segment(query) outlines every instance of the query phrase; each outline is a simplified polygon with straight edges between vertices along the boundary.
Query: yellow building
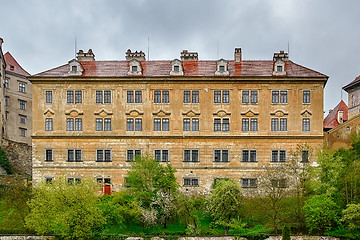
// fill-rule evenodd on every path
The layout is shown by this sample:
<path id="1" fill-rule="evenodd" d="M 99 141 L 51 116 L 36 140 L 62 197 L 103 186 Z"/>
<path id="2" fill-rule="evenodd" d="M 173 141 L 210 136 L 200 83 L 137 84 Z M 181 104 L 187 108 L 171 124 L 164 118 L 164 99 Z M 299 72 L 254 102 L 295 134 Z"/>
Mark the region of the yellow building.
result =
<path id="1" fill-rule="evenodd" d="M 66 64 L 32 76 L 33 96 L 33 180 L 35 184 L 41 180 L 49 180 L 65 175 L 68 181 L 77 181 L 87 176 L 107 184 L 115 191 L 124 186 L 126 174 L 136 154 L 151 155 L 161 162 L 169 162 L 177 169 L 176 176 L 180 184 L 189 190 L 194 189 L 208 191 L 216 178 L 231 178 L 240 182 L 244 189 L 256 187 L 258 173 L 266 166 L 276 166 L 285 161 L 299 146 L 303 146 L 300 162 L 315 161 L 315 151 L 323 145 L 323 91 L 327 76 L 292 62 L 284 52 L 274 53 L 273 60 L 261 61 L 241 60 L 241 49 L 236 47 L 233 60 L 204 61 L 198 60 L 198 53 L 183 50 L 180 59 L 161 61 L 145 61 L 145 53 L 127 51 L 125 61 L 95 61 L 94 53 L 90 50 L 86 53 L 80 50 L 77 57 Z"/>

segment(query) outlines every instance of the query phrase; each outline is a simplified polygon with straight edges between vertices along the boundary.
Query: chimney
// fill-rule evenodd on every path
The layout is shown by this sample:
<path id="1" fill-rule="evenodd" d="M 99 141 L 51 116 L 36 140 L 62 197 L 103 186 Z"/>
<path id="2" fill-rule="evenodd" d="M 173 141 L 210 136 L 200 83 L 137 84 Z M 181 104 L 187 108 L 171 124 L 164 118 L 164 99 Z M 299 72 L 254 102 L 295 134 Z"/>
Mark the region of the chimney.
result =
<path id="1" fill-rule="evenodd" d="M 181 60 L 184 61 L 198 61 L 198 53 L 196 52 L 188 52 L 187 50 L 183 50 L 181 53 Z"/>
<path id="2" fill-rule="evenodd" d="M 337 120 L 339 124 L 342 124 L 343 122 L 343 111 L 341 110 L 339 110 L 337 116 Z"/>
<path id="3" fill-rule="evenodd" d="M 84 53 L 83 50 L 79 50 L 79 52 L 77 54 L 77 60 L 80 61 L 95 61 L 95 56 L 93 52 L 92 53 L 92 49 L 89 49 L 87 53 Z"/>
<path id="4" fill-rule="evenodd" d="M 235 48 L 234 57 L 235 63 L 240 63 L 242 59 L 242 57 L 241 48 Z"/>
<path id="5" fill-rule="evenodd" d="M 136 52 L 131 52 L 131 51 L 129 48 L 126 53 L 126 60 L 129 61 L 133 59 L 135 59 L 139 61 L 144 61 L 146 60 L 145 55 L 145 53 L 141 51 L 140 52 L 134 51 Z"/>
<path id="6" fill-rule="evenodd" d="M 280 53 L 274 53 L 273 61 L 275 62 L 280 61 L 282 61 L 283 62 L 288 60 L 288 53 L 283 52 L 285 51 L 280 51 Z"/>

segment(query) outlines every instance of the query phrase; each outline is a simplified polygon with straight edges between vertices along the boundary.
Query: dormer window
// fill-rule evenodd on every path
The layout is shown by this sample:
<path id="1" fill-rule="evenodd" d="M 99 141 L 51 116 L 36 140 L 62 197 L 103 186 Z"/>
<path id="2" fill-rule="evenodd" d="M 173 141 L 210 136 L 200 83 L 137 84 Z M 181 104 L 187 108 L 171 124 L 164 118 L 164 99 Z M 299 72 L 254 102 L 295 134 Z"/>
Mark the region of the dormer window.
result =
<path id="1" fill-rule="evenodd" d="M 226 60 L 222 59 L 221 58 L 218 62 L 217 60 L 217 68 L 215 74 L 216 75 L 225 76 L 229 75 L 228 68 L 227 69 L 228 65 L 228 64 Z"/>
<path id="2" fill-rule="evenodd" d="M 280 51 L 280 53 L 274 53 L 273 62 L 273 75 L 279 76 L 283 76 L 286 75 L 285 66 L 285 64 L 288 60 L 288 54 L 283 51 Z"/>
<path id="3" fill-rule="evenodd" d="M 12 65 L 10 65 L 10 70 L 13 71 L 14 71 L 14 68 L 16 68 Z"/>
<path id="4" fill-rule="evenodd" d="M 70 61 L 69 62 L 69 70 L 68 74 L 71 75 L 75 75 L 79 76 L 82 75 L 83 69 L 80 63 L 80 62 L 75 59 L 74 59 Z"/>
<path id="5" fill-rule="evenodd" d="M 171 68 L 170 75 L 173 75 L 180 76 L 184 75 L 183 70 L 182 63 L 183 62 L 177 59 L 175 59 L 171 61 Z"/>
<path id="6" fill-rule="evenodd" d="M 142 75 L 142 71 L 140 61 L 139 61 L 135 59 L 131 59 L 129 62 L 129 70 L 128 75 Z"/>

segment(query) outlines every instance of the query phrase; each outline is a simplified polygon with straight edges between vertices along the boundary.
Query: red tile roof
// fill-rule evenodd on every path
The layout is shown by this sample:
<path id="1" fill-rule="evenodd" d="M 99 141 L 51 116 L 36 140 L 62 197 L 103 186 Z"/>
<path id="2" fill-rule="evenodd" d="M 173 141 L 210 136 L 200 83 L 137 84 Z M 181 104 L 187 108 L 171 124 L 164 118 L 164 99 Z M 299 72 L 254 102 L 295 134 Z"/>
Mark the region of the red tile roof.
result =
<path id="1" fill-rule="evenodd" d="M 360 81 L 360 75 L 357 77 L 351 82 L 342 88 L 346 91 L 349 92 L 348 90 L 350 90 L 354 88 L 352 87 L 359 85 Z"/>
<path id="2" fill-rule="evenodd" d="M 23 69 L 20 65 L 15 59 L 8 51 L 4 56 L 4 57 L 6 64 L 6 71 L 13 72 L 20 75 L 27 77 L 31 76 L 30 75 L 27 71 Z"/>
<path id="3" fill-rule="evenodd" d="M 81 77 L 128 77 L 129 66 L 127 61 L 82 61 L 81 64 L 84 69 Z M 241 61 L 241 63 L 235 63 L 232 59 L 228 64 L 229 77 L 253 76 L 264 77 L 273 77 L 273 61 L 260 60 L 258 61 Z M 216 61 L 182 61 L 183 69 L 185 77 L 211 77 L 215 76 L 216 66 Z M 161 60 L 157 61 L 141 61 L 142 73 L 141 77 L 163 77 L 170 76 L 171 66 L 171 61 Z M 289 60 L 286 62 L 285 69 L 287 73 L 286 77 L 316 77 L 327 78 L 327 76 L 323 74 L 297 64 Z M 68 77 L 70 68 L 68 63 L 50 70 L 33 75 L 36 77 Z"/>
<path id="4" fill-rule="evenodd" d="M 348 120 L 348 107 L 342 99 L 341 102 L 328 114 L 324 120 L 323 125 L 323 127 L 327 129 L 331 129 L 339 125 L 341 124 L 338 121 L 338 111 L 343 111 L 343 120 L 344 122 Z"/>

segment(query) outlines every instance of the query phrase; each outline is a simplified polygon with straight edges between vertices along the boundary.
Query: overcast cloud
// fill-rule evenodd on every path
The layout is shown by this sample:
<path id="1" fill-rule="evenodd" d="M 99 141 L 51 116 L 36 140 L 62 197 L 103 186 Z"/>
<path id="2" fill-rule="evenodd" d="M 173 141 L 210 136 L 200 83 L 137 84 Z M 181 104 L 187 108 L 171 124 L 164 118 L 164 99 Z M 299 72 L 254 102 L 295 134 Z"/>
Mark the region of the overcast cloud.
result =
<path id="1" fill-rule="evenodd" d="M 9 51 L 27 71 L 33 74 L 47 70 L 66 63 L 74 57 L 74 40 L 76 35 L 78 49 L 86 50 L 92 48 L 97 60 L 124 60 L 126 49 L 148 51 L 148 37 L 150 50 L 150 60 L 170 60 L 180 57 L 181 50 L 198 51 L 200 59 L 233 59 L 234 47 L 241 47 L 244 60 L 271 60 L 274 52 L 281 50 L 287 51 L 289 42 L 289 56 L 292 61 L 328 75 L 329 79 L 325 89 L 325 112 L 336 106 L 341 99 L 341 87 L 354 80 L 360 73 L 360 1 L 356 0 L 339 1 L 321 0 L 161 0 L 23 0 L 0 1 L 1 16 L 0 21 L 0 37 L 4 38 L 3 52 Z M 343 99 L 347 101 L 347 94 L 343 91 Z"/>

